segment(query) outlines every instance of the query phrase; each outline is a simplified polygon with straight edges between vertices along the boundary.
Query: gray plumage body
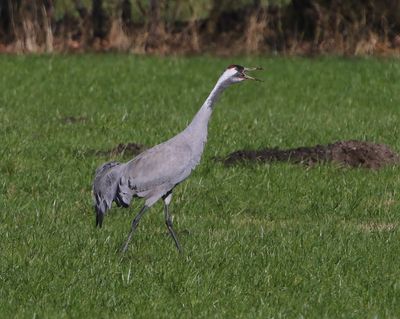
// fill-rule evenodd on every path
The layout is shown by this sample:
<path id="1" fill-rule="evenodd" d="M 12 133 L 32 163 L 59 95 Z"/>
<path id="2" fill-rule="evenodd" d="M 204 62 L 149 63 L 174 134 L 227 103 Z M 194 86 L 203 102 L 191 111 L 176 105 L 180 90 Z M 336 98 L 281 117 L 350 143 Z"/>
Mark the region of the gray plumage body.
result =
<path id="1" fill-rule="evenodd" d="M 174 187 L 186 179 L 195 167 L 199 164 L 207 138 L 208 123 L 216 100 L 220 93 L 229 85 L 237 82 L 234 77 L 239 71 L 230 66 L 219 79 L 216 85 L 187 128 L 172 138 L 145 151 L 126 163 L 110 162 L 101 165 L 96 171 L 93 186 L 94 203 L 96 214 L 96 225 L 101 227 L 105 213 L 110 209 L 113 201 L 119 206 L 128 207 L 134 197 L 145 198 L 145 206 L 132 223 L 132 229 L 124 249 L 125 250 L 132 234 L 136 227 L 143 212 L 160 199 L 164 198 L 166 223 L 180 251 L 180 247 L 172 228 L 172 224 L 168 212 L 168 205 L 171 199 L 171 194 Z"/>
<path id="2" fill-rule="evenodd" d="M 128 207 L 133 197 L 142 197 L 146 199 L 145 205 L 150 207 L 164 195 L 171 191 L 175 186 L 187 178 L 200 161 L 207 138 L 207 126 L 209 117 L 211 114 L 212 109 L 208 105 L 202 108 L 189 126 L 179 134 L 163 143 L 157 145 L 152 148 L 145 151 L 126 163 L 110 162 L 104 164 L 97 169 L 93 186 L 93 191 L 98 224 L 101 225 L 104 215 L 114 200 L 119 206 Z"/>

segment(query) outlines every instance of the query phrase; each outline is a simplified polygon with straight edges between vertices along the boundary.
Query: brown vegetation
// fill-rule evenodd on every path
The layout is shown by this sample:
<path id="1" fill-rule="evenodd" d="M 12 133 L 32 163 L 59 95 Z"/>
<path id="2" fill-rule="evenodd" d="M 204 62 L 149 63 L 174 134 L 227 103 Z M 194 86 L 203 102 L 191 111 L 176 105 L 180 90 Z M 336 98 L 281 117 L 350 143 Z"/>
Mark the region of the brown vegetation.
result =
<path id="1" fill-rule="evenodd" d="M 119 143 L 117 146 L 108 150 L 101 150 L 89 151 L 88 153 L 97 155 L 98 156 L 114 157 L 119 156 L 123 156 L 130 157 L 135 156 L 147 149 L 144 145 L 135 143 Z"/>
<path id="2" fill-rule="evenodd" d="M 200 13 L 198 3 L 192 0 L 185 1 L 175 0 L 116 0 L 105 2 L 101 0 L 92 0 L 90 7 L 83 0 L 70 0 L 70 8 L 61 12 L 56 5 L 57 0 L 0 0 L 0 51 L 19 53 L 32 52 L 36 53 L 69 51 L 82 52 L 89 50 L 102 51 L 112 50 L 139 53 L 164 54 L 190 54 L 202 52 L 208 52 L 220 54 L 252 54 L 273 53 L 296 54 L 326 54 L 364 55 L 373 54 L 396 55 L 400 52 L 400 0 L 341 1 L 337 0 L 306 0 L 276 1 L 267 2 L 259 0 L 236 1 L 232 0 L 210 0 Z M 133 19 L 133 11 L 140 13 L 140 18 Z"/>

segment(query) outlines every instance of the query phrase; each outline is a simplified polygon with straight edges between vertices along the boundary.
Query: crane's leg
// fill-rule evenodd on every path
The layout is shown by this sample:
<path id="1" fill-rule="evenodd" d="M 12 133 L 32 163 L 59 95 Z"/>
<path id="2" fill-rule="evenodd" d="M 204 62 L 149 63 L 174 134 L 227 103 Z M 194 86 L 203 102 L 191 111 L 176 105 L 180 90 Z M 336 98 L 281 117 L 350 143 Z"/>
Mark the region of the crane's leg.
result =
<path id="1" fill-rule="evenodd" d="M 145 205 L 136 216 L 133 220 L 131 225 L 131 229 L 128 236 L 126 241 L 123 247 L 122 252 L 125 253 L 128 247 L 130 241 L 138 225 L 141 218 L 148 209 L 149 207 Z"/>
<path id="2" fill-rule="evenodd" d="M 164 205 L 165 222 L 170 234 L 172 237 L 175 243 L 176 247 L 180 253 L 182 253 L 182 249 L 180 244 L 175 233 L 173 229 L 173 225 L 172 221 L 170 217 L 168 208 L 172 198 L 172 192 L 168 193 L 163 197 Z"/>

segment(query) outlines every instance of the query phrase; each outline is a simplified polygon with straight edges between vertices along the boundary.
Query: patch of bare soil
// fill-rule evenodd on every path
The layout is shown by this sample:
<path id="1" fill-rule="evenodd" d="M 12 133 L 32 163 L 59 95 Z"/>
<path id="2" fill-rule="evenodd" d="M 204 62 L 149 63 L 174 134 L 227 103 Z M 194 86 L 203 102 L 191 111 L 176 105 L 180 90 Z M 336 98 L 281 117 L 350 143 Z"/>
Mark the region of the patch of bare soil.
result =
<path id="1" fill-rule="evenodd" d="M 115 147 L 111 149 L 107 150 L 101 150 L 93 151 L 94 154 L 98 156 L 107 156 L 112 157 L 120 155 L 125 156 L 135 156 L 139 154 L 147 148 L 141 144 L 133 143 L 129 143 L 125 144 L 121 143 Z"/>
<path id="2" fill-rule="evenodd" d="M 318 145 L 310 147 L 302 147 L 290 149 L 267 148 L 259 150 L 239 150 L 229 154 L 226 158 L 219 159 L 227 165 L 231 165 L 243 162 L 288 162 L 310 166 L 324 162 L 333 162 L 341 166 L 350 167 L 361 167 L 371 169 L 378 169 L 384 166 L 399 163 L 400 158 L 398 154 L 384 144 L 377 144 L 370 142 L 351 140 L 349 141 L 339 141 L 332 144 L 324 145 Z"/>
<path id="3" fill-rule="evenodd" d="M 63 124 L 70 124 L 83 123 L 87 121 L 89 119 L 85 116 L 66 116 L 60 119 Z"/>
<path id="4" fill-rule="evenodd" d="M 372 222 L 370 223 L 365 223 L 357 225 L 360 230 L 367 232 L 383 232 L 388 231 L 386 232 L 397 230 L 395 229 L 399 226 L 395 223 L 382 223 Z"/>

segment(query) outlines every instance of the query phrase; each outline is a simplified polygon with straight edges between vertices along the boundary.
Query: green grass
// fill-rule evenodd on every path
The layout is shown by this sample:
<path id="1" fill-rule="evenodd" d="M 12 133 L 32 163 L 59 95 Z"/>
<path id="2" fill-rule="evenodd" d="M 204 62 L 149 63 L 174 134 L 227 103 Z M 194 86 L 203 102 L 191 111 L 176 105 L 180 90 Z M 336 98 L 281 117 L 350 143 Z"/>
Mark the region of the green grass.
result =
<path id="1" fill-rule="evenodd" d="M 79 56 L 35 57 L 0 56 L 0 155 L 0 316 L 24 318 L 100 317 L 153 318 L 195 317 L 208 318 L 398 318 L 400 314 L 400 250 L 399 211 L 400 167 L 390 167 L 377 171 L 338 168 L 332 164 L 308 168 L 289 164 L 247 165 L 226 168 L 212 159 L 241 148 L 288 147 L 330 143 L 337 140 L 356 139 L 385 143 L 400 152 L 400 61 L 392 60 L 324 58 L 319 59 L 249 58 L 226 59 L 208 58 L 151 58 L 117 55 L 84 55 Z M 93 149 L 109 149 L 122 142 L 135 142 L 151 146 L 167 139 L 184 128 L 200 106 L 224 68 L 231 63 L 264 66 L 263 83 L 246 83 L 229 88 L 219 100 L 209 127 L 209 140 L 201 164 L 188 180 L 176 188 L 171 208 L 177 232 L 185 251 L 183 256 L 178 255 L 164 224 L 161 203 L 157 203 L 143 219 L 127 254 L 123 257 L 118 251 L 128 232 L 131 220 L 142 204 L 138 199 L 129 210 L 113 208 L 106 217 L 103 230 L 95 229 L 91 198 L 91 184 L 95 168 L 109 158 L 100 158 L 87 151 Z M 62 122 L 65 116 L 85 116 L 87 121 L 71 124 Z"/>

